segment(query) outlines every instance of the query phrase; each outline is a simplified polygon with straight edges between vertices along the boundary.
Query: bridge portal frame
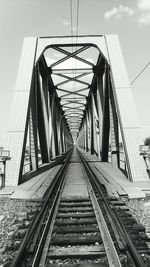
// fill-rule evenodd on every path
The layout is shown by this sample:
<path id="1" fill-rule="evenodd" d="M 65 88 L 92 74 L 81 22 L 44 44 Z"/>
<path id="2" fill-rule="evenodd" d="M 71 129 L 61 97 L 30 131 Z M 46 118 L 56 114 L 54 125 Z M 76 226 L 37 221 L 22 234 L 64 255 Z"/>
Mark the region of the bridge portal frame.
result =
<path id="1" fill-rule="evenodd" d="M 5 147 L 11 151 L 11 161 L 7 164 L 6 175 L 6 186 L 14 185 L 18 185 L 21 180 L 26 141 L 27 137 L 27 130 L 30 117 L 30 131 L 32 134 L 32 152 L 33 150 L 32 161 L 33 169 L 38 169 L 37 148 L 37 135 L 35 131 L 37 125 L 37 121 L 35 117 L 37 113 L 37 104 L 42 108 L 41 118 L 39 113 L 41 124 L 40 128 L 45 130 L 40 132 L 43 137 L 42 149 L 44 162 L 49 162 L 50 158 L 50 147 L 53 157 L 68 149 L 72 141 L 70 133 L 66 123 L 59 118 L 63 118 L 63 112 L 58 104 L 59 108 L 57 110 L 55 104 L 57 100 L 54 92 L 49 100 L 49 107 L 47 101 L 47 92 L 38 95 L 38 102 L 34 103 L 36 93 L 32 89 L 36 77 L 38 82 L 34 88 L 35 89 L 39 82 L 36 76 L 39 70 L 37 71 L 33 82 L 33 75 L 35 68 L 37 62 L 47 47 L 58 44 L 77 43 L 87 44 L 91 43 L 95 45 L 106 60 L 104 65 L 105 75 L 105 82 L 103 77 L 104 72 L 97 73 L 97 83 L 92 86 L 89 98 L 90 100 L 86 109 L 78 138 L 78 144 L 93 154 L 97 152 L 102 161 L 108 161 L 109 129 L 111 129 L 111 133 L 112 155 L 114 167 L 118 167 L 118 132 L 117 128 L 119 123 L 123 141 L 129 179 L 134 182 L 149 180 L 144 160 L 139 154 L 139 145 L 143 143 L 140 134 L 140 128 L 137 122 L 136 110 L 134 104 L 128 77 L 118 38 L 116 35 L 97 36 L 59 37 L 45 37 L 37 38 L 35 37 L 25 38 L 15 88 L 13 103 L 11 108 L 8 132 Z M 48 107 L 50 111 L 51 116 L 47 117 L 47 122 L 45 122 Z M 59 120 L 58 125 L 56 125 L 56 113 Z M 97 122 L 98 121 L 99 126 L 98 128 L 99 134 L 97 134 Z M 49 140 L 49 131 L 51 131 L 51 139 Z M 50 124 L 53 128 L 49 129 Z M 89 125 L 91 133 L 89 133 Z M 69 141 L 66 141 L 66 136 Z M 105 83 L 105 90 L 103 85 Z"/>

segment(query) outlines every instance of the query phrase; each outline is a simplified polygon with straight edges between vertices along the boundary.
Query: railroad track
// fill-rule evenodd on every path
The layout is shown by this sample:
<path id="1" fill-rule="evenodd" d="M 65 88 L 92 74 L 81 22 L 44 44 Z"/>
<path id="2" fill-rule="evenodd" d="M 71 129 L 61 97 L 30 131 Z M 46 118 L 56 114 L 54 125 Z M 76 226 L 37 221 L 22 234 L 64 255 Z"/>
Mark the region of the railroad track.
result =
<path id="1" fill-rule="evenodd" d="M 124 203 L 115 198 L 109 197 L 104 186 L 100 184 L 82 155 L 74 151 L 72 157 L 68 156 L 64 166 L 60 170 L 56 177 L 40 212 L 33 222 L 25 237 L 23 242 L 16 256 L 9 267 L 37 267 L 64 266 L 68 267 L 77 266 L 99 266 L 104 267 L 108 266 L 121 267 L 127 266 L 140 267 L 149 266 L 142 258 L 143 253 L 150 253 L 147 244 L 149 240 L 144 231 L 143 227 L 135 222 Z M 70 192 L 73 187 L 76 192 Z M 82 189 L 79 195 L 81 187 Z"/>

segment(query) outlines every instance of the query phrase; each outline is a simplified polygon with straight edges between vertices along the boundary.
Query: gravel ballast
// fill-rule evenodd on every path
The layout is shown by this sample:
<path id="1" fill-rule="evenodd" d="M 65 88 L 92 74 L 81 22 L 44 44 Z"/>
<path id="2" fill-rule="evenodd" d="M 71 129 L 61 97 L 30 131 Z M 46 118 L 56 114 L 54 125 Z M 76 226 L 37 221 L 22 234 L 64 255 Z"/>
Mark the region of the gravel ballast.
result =
<path id="1" fill-rule="evenodd" d="M 127 202 L 126 203 L 127 207 L 128 206 L 133 217 L 146 228 L 146 232 L 149 237 L 150 235 L 150 197 L 148 197 L 144 199 L 132 199 Z"/>
<path id="2" fill-rule="evenodd" d="M 20 200 L 0 199 L 0 267 L 8 267 L 15 255 L 18 250 L 23 239 L 34 215 L 34 214 L 40 210 L 40 202 L 32 202 Z M 132 215 L 139 223 L 143 224 L 149 237 L 150 237 L 150 197 L 145 199 L 139 199 L 125 200 L 126 204 L 129 208 Z"/>
<path id="3" fill-rule="evenodd" d="M 39 208 L 39 202 L 32 202 L 19 200 L 1 199 L 0 202 L 0 267 L 5 267 L 9 266 L 16 253 L 17 252 L 30 224 L 35 212 L 38 212 Z"/>

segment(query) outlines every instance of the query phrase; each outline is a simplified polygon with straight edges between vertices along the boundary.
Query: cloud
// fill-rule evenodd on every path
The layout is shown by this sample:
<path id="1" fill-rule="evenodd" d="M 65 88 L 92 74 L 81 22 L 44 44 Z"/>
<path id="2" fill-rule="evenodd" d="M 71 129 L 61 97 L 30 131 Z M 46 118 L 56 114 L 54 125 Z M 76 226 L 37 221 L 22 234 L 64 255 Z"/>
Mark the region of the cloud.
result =
<path id="1" fill-rule="evenodd" d="M 77 27 L 75 26 L 71 28 L 73 29 L 71 30 L 76 31 L 77 29 Z"/>
<path id="2" fill-rule="evenodd" d="M 143 11 L 148 11 L 149 10 L 150 12 L 150 0 L 138 0 L 138 1 L 137 5 L 140 10 Z"/>
<path id="3" fill-rule="evenodd" d="M 70 26 L 71 25 L 69 21 L 65 20 L 62 21 L 62 22 L 64 26 Z"/>
<path id="4" fill-rule="evenodd" d="M 150 24 L 150 0 L 138 0 L 137 6 L 140 12 L 140 16 L 137 20 L 140 25 L 146 26 Z"/>
<path id="5" fill-rule="evenodd" d="M 109 11 L 108 10 L 105 14 L 104 12 L 104 17 L 108 19 L 109 18 L 117 14 L 118 10 L 116 7 L 113 7 L 113 9 Z"/>
<path id="6" fill-rule="evenodd" d="M 141 14 L 142 15 L 138 18 L 138 22 L 139 24 L 144 26 L 145 24 L 145 26 L 149 24 L 150 24 L 150 12 L 146 13 L 145 15 L 145 13 Z"/>
<path id="7" fill-rule="evenodd" d="M 135 22 L 139 22 L 137 23 L 142 26 L 146 26 L 150 24 L 150 0 L 137 0 L 135 9 L 129 8 L 131 7 L 121 5 L 121 4 L 117 7 L 113 7 L 111 10 L 104 13 L 104 17 L 105 19 L 109 19 L 112 17 L 116 19 L 121 19 L 124 15 L 129 16 L 136 15 L 135 20 Z"/>
<path id="8" fill-rule="evenodd" d="M 117 7 L 113 7 L 111 10 L 104 13 L 104 17 L 107 19 L 109 19 L 111 17 L 115 17 L 115 19 L 119 19 L 123 17 L 125 15 L 132 16 L 135 12 L 135 11 L 127 6 L 118 5 L 120 6 Z"/>

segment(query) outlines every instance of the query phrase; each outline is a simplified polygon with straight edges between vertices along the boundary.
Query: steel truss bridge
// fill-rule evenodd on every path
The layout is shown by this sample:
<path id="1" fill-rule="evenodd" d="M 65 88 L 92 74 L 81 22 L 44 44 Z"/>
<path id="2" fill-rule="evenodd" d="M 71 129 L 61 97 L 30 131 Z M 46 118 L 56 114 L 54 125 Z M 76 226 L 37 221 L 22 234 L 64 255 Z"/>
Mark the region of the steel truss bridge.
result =
<path id="1" fill-rule="evenodd" d="M 129 82 L 118 38 L 116 35 L 96 35 L 98 36 L 58 37 L 41 37 L 25 38 L 23 46 L 12 105 L 10 112 L 10 117 L 5 148 L 11 150 L 11 160 L 7 163 L 6 172 L 6 186 L 15 186 L 21 183 L 26 176 L 30 177 L 55 164 L 65 157 L 71 147 L 75 145 L 90 153 L 99 157 L 99 161 L 106 162 L 110 162 L 115 169 L 119 168 L 124 172 L 129 180 L 133 182 L 149 180 L 144 160 L 139 151 L 139 145 L 143 144 L 140 135 L 140 128 L 137 122 L 136 113 Z"/>

